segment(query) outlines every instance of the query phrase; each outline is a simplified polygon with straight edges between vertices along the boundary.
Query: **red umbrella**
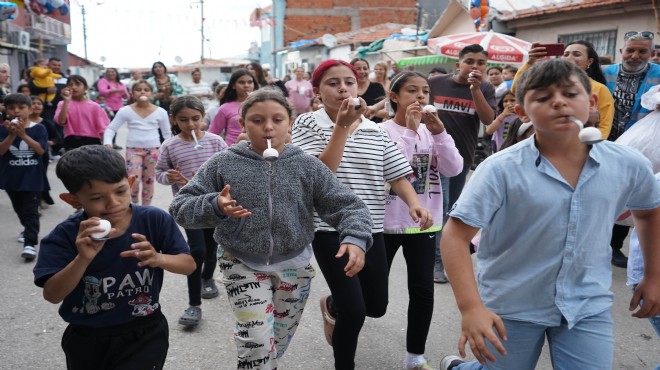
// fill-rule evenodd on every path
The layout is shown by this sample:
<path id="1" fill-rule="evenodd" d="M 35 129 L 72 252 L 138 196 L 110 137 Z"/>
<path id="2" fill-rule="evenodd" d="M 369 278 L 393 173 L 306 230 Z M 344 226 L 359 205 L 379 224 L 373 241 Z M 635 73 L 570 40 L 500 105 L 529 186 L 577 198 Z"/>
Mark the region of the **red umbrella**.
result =
<path id="1" fill-rule="evenodd" d="M 459 53 L 465 46 L 473 44 L 480 44 L 488 53 L 488 60 L 490 63 L 507 64 L 521 64 L 527 61 L 528 56 L 527 52 L 531 47 L 531 43 L 505 34 L 490 31 L 488 32 L 479 32 L 465 33 L 450 35 L 429 39 L 427 42 L 427 47 L 430 52 L 435 54 L 457 59 Z"/>

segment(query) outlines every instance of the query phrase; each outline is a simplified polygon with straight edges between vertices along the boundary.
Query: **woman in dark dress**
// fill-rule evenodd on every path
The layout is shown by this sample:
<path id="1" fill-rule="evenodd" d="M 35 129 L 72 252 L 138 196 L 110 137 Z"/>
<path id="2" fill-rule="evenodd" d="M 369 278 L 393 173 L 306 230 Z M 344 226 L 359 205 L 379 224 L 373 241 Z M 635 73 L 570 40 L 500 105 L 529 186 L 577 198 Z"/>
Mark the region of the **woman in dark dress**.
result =
<path id="1" fill-rule="evenodd" d="M 363 98 L 368 106 L 372 106 L 384 99 L 386 96 L 385 88 L 379 83 L 371 82 L 369 78 L 370 68 L 367 60 L 360 58 L 355 58 L 350 62 L 358 72 L 358 97 Z M 374 122 L 382 122 L 382 118 L 386 118 L 386 114 L 385 110 L 381 110 L 372 117 L 370 119 Z"/>

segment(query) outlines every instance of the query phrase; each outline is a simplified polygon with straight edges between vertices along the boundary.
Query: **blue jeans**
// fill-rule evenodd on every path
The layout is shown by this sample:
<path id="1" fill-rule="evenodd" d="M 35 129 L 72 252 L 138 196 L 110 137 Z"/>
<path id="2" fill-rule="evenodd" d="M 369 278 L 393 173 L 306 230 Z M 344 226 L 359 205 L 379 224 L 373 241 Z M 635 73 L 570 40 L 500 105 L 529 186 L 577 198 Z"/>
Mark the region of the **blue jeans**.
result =
<path id="1" fill-rule="evenodd" d="M 522 321 L 504 320 L 508 341 L 502 342 L 508 354 L 503 356 L 489 344 L 489 348 L 496 358 L 496 362 L 488 362 L 485 366 L 476 361 L 459 364 L 452 370 L 502 370 L 506 369 L 527 370 L 535 370 L 546 336 L 550 349 L 552 367 L 556 370 L 601 370 L 612 369 L 613 363 L 613 323 L 610 309 L 599 314 L 583 319 L 569 330 L 565 319 L 558 327 L 549 327 Z"/>
<path id="2" fill-rule="evenodd" d="M 466 182 L 466 177 L 470 170 L 470 166 L 466 166 L 461 173 L 453 177 L 440 176 L 442 192 L 443 194 L 443 225 L 447 220 L 447 212 L 449 211 L 460 195 Z M 436 233 L 436 248 L 435 252 L 436 270 L 440 267 L 444 270 L 440 253 L 439 247 L 442 234 L 442 229 Z"/>

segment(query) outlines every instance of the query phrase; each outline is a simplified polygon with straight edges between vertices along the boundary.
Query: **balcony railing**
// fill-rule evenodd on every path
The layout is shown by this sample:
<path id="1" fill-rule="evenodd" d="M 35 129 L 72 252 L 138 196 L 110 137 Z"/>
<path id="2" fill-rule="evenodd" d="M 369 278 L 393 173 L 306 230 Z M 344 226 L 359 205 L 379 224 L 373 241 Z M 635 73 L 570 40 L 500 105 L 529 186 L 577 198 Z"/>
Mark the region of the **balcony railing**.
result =
<path id="1" fill-rule="evenodd" d="M 34 35 L 39 35 L 58 44 L 67 44 L 71 42 L 71 26 L 68 24 L 47 16 L 30 14 L 26 14 L 26 30 L 30 31 Z"/>

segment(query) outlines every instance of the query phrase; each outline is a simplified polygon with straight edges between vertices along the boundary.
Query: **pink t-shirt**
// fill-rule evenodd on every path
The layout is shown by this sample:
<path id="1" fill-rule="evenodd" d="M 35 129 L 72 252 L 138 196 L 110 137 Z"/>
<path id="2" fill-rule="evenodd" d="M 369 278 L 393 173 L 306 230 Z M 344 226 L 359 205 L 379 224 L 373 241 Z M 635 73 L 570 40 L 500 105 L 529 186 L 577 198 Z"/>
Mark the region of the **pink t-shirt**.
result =
<path id="1" fill-rule="evenodd" d="M 111 82 L 104 78 L 101 78 L 98 82 L 97 87 L 100 95 L 105 97 L 107 106 L 111 108 L 115 112 L 124 106 L 122 98 L 122 93 L 116 92 L 110 93 L 109 90 L 119 89 L 123 89 L 126 97 L 128 97 L 128 91 L 125 85 L 121 83 Z"/>
<path id="2" fill-rule="evenodd" d="M 289 95 L 289 100 L 294 106 L 297 114 L 301 114 L 310 111 L 310 101 L 313 96 L 313 88 L 310 82 L 305 80 L 298 81 L 294 79 L 286 82 L 285 87 L 287 88 Z"/>
<path id="3" fill-rule="evenodd" d="M 101 138 L 106 128 L 110 122 L 108 117 L 101 107 L 96 103 L 86 99 L 82 101 L 77 101 L 72 99 L 69 103 L 67 111 L 67 119 L 64 125 L 60 124 L 64 127 L 64 136 L 79 136 L 86 137 Z M 57 106 L 55 114 L 55 120 L 58 120 L 59 115 L 63 105 L 64 101 L 60 101 Z"/>
<path id="4" fill-rule="evenodd" d="M 239 122 L 240 115 L 239 111 L 241 103 L 236 101 L 232 102 L 228 102 L 221 105 L 208 130 L 210 132 L 222 136 L 223 131 L 226 131 L 224 138 L 225 142 L 229 146 L 233 145 L 236 141 L 237 137 L 242 133 L 242 128 Z"/>

